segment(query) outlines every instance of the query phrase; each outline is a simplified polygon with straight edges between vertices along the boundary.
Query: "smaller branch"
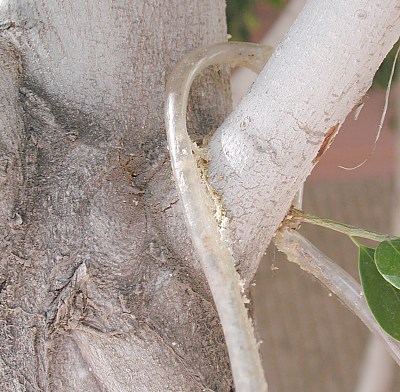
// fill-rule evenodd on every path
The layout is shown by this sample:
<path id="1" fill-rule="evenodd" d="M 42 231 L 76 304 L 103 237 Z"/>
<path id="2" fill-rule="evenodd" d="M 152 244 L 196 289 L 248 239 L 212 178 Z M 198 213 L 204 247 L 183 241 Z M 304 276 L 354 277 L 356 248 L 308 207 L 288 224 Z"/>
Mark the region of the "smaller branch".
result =
<path id="1" fill-rule="evenodd" d="M 368 328 L 376 336 L 384 343 L 387 349 L 399 366 L 400 364 L 400 343 L 397 342 L 382 330 L 373 317 L 365 300 L 360 284 L 350 275 L 326 256 L 310 242 L 295 231 L 285 229 L 277 232 L 274 238 L 274 242 L 278 249 L 287 255 L 288 260 L 299 265 L 300 268 L 316 277 L 328 290 L 336 295 L 342 303 L 344 303 Z"/>
<path id="2" fill-rule="evenodd" d="M 386 240 L 391 239 L 396 237 L 379 233 L 373 231 L 357 228 L 357 227 L 345 224 L 328 219 L 308 214 L 296 209 L 292 209 L 289 215 L 288 220 L 293 221 L 299 221 L 312 224 L 330 229 L 344 234 L 350 237 L 359 237 L 379 242 Z"/>
<path id="3" fill-rule="evenodd" d="M 271 48 L 259 45 L 240 43 L 222 43 L 200 48 L 190 53 L 177 64 L 170 75 L 166 88 L 165 113 L 167 134 L 172 167 L 179 195 L 184 211 L 187 226 L 214 299 L 224 333 L 230 360 L 236 392 L 267 392 L 267 386 L 252 325 L 247 314 L 240 288 L 240 278 L 234 267 L 235 263 L 228 243 L 221 238 L 221 229 L 214 218 L 209 194 L 205 191 L 193 152 L 194 146 L 188 135 L 186 125 L 186 112 L 190 87 L 196 75 L 210 65 L 219 64 L 242 65 L 259 72 L 271 54 Z"/>

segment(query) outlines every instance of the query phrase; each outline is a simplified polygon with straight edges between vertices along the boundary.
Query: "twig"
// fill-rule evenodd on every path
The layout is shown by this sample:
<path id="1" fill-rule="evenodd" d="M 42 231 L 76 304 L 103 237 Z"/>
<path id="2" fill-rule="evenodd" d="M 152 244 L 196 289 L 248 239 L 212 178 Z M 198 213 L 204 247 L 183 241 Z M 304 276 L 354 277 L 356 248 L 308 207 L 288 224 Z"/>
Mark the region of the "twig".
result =
<path id="1" fill-rule="evenodd" d="M 274 242 L 278 249 L 287 255 L 288 260 L 297 264 L 302 269 L 316 277 L 328 290 L 336 295 L 368 328 L 373 333 L 384 343 L 389 352 L 396 362 L 400 365 L 400 343 L 393 339 L 381 329 L 373 317 L 367 305 L 360 285 L 345 271 L 331 260 L 310 242 L 298 233 L 292 230 L 283 229 L 275 235 Z"/>
<path id="2" fill-rule="evenodd" d="M 393 238 L 397 237 L 359 228 L 349 225 L 338 222 L 328 219 L 308 214 L 296 209 L 291 209 L 288 219 L 290 221 L 299 221 L 316 225 L 330 229 L 344 234 L 350 237 L 359 237 L 368 239 L 379 242 Z"/>

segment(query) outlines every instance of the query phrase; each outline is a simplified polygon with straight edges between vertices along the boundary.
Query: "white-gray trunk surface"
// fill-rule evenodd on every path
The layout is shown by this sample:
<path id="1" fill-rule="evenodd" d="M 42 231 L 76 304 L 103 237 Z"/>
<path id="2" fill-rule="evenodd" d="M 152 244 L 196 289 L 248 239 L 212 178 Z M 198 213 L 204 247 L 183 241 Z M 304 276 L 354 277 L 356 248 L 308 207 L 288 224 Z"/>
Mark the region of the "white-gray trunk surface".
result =
<path id="1" fill-rule="evenodd" d="M 163 95 L 166 78 L 174 64 L 189 50 L 203 45 L 226 40 L 225 5 L 223 0 L 189 1 L 96 0 L 76 1 L 1 0 L 0 5 L 0 193 L 0 383 L 2 391 L 230 391 L 232 383 L 223 335 L 208 288 L 187 236 L 170 169 L 163 119 Z M 195 140 L 217 128 L 229 111 L 227 78 L 222 69 L 208 71 L 194 86 L 189 111 L 189 124 Z"/>
<path id="2" fill-rule="evenodd" d="M 370 87 L 375 73 L 390 50 L 400 37 L 400 0 L 352 0 L 309 0 L 282 42 L 277 48 L 246 96 L 213 136 L 209 144 L 210 163 L 208 173 L 210 182 L 220 197 L 229 221 L 229 238 L 232 250 L 239 265 L 239 272 L 246 278 L 255 273 L 261 256 L 286 214 L 295 195 L 322 156 L 353 107 L 359 103 Z"/>
<path id="3" fill-rule="evenodd" d="M 0 0 L 0 383 L 2 391 L 150 391 L 229 391 L 233 389 L 224 339 L 212 298 L 188 237 L 169 162 L 163 118 L 163 98 L 165 82 L 173 66 L 189 49 L 226 40 L 225 1 L 85 0 Z M 246 288 L 250 282 L 265 246 L 287 211 L 294 194 L 320 158 L 349 111 L 365 93 L 378 66 L 399 35 L 399 3 L 360 0 L 356 3 L 309 0 L 304 11 L 246 99 L 210 141 L 210 180 L 220 195 L 230 222 L 233 253 Z M 212 133 L 229 112 L 227 75 L 224 70 L 215 68 L 205 73 L 193 86 L 188 113 L 189 129 L 194 141 Z"/>

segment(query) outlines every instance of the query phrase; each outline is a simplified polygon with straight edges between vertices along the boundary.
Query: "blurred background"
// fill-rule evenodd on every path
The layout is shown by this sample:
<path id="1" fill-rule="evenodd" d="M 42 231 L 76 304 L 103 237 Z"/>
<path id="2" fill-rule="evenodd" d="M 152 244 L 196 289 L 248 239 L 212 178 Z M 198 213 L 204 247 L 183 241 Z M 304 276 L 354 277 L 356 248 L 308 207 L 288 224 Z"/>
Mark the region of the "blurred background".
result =
<path id="1" fill-rule="evenodd" d="M 265 369 L 271 392 L 320 392 L 396 392 L 400 390 L 400 371 L 378 342 L 371 337 L 362 323 L 312 277 L 295 265 L 288 262 L 284 256 L 271 246 L 261 264 L 252 287 L 257 334 L 260 340 Z M 395 53 L 394 49 L 382 65 L 375 78 L 373 86 L 363 100 L 365 104 L 356 121 L 354 112 L 349 115 L 331 147 L 324 155 L 305 184 L 304 211 L 368 229 L 400 235 L 400 215 L 398 211 L 400 188 L 400 137 L 398 133 L 400 120 L 400 88 L 395 76 L 389 101 L 389 107 L 380 138 L 373 153 L 361 167 L 353 170 L 344 170 L 338 166 L 353 167 L 364 161 L 372 151 L 384 106 L 386 90 Z M 228 31 L 233 40 L 262 42 L 275 47 L 284 37 L 291 24 L 305 4 L 305 0 L 227 0 Z M 320 228 L 304 224 L 300 231 L 319 248 L 358 280 L 357 263 L 357 248 L 345 236 Z M 239 69 L 231 76 L 233 103 L 235 106 L 255 79 L 249 71 Z"/>

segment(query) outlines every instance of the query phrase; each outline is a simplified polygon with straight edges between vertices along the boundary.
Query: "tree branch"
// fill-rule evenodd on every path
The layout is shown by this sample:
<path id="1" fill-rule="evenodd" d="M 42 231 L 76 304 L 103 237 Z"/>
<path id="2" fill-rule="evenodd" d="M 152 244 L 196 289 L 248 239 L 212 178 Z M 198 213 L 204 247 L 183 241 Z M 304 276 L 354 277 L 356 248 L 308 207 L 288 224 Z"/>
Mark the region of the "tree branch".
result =
<path id="1" fill-rule="evenodd" d="M 361 286 L 345 271 L 331 260 L 306 239 L 295 231 L 285 230 L 277 232 L 274 238 L 274 242 L 278 249 L 287 255 L 288 260 L 299 265 L 300 268 L 311 274 L 319 280 L 328 290 L 336 295 L 368 328 L 373 333 L 384 343 L 387 349 L 394 359 L 400 366 L 400 343 L 393 339 L 381 329 L 373 317 L 366 303 Z"/>
<path id="2" fill-rule="evenodd" d="M 194 146 L 188 135 L 186 125 L 186 112 L 190 87 L 195 77 L 209 65 L 227 63 L 233 65 L 243 65 L 258 72 L 271 54 L 271 48 L 259 45 L 239 43 L 223 43 L 200 48 L 190 53 L 177 64 L 170 76 L 166 89 L 165 117 L 172 167 L 176 183 L 184 210 L 187 225 L 218 311 L 227 344 L 235 386 L 238 392 L 266 391 L 267 387 L 252 326 L 249 320 L 240 289 L 241 285 L 240 278 L 235 269 L 234 261 L 227 242 L 223 238 L 223 216 L 220 210 L 219 203 L 213 196 L 213 191 L 208 185 L 205 158 L 200 150 Z M 201 165 L 205 166 L 201 175 L 198 169 Z M 215 206 L 210 203 L 214 198 Z M 217 225 L 217 221 L 221 221 L 222 225 Z"/>
<path id="3" fill-rule="evenodd" d="M 391 0 L 384 3 L 378 0 L 338 1 L 321 0 L 308 2 L 289 32 L 253 85 L 249 93 L 214 135 L 209 145 L 210 156 L 210 182 L 221 198 L 230 222 L 229 228 L 235 257 L 245 278 L 251 278 L 256 270 L 260 257 L 286 213 L 295 194 L 314 166 L 314 160 L 329 130 L 337 130 L 353 107 L 366 92 L 378 67 L 400 35 L 400 3 L 396 0 Z"/>

